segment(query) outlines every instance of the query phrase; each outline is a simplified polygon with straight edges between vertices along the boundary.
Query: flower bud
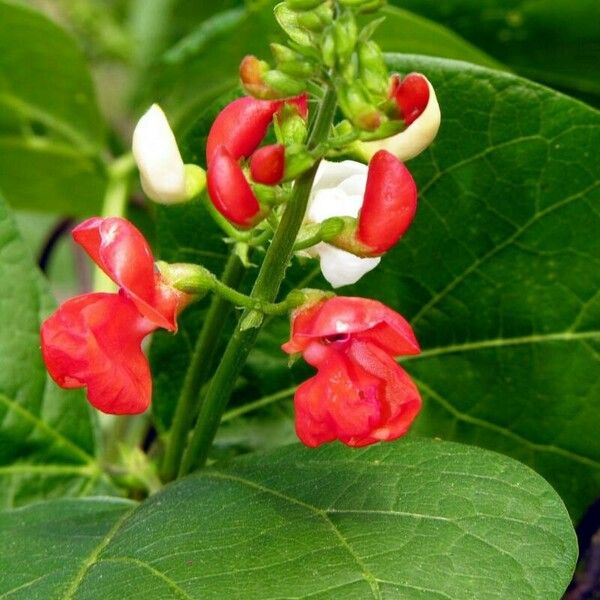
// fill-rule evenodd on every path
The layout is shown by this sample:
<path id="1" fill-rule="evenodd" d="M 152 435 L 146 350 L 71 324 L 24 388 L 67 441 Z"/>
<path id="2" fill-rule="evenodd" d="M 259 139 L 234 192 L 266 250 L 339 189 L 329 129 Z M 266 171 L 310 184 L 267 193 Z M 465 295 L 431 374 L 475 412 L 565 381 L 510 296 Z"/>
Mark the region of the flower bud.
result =
<path id="1" fill-rule="evenodd" d="M 333 36 L 335 44 L 335 50 L 337 61 L 340 66 L 346 65 L 353 54 L 357 39 L 358 33 L 355 19 L 351 11 L 344 11 L 333 24 Z"/>
<path id="2" fill-rule="evenodd" d="M 375 130 L 381 125 L 381 112 L 372 104 L 364 87 L 360 81 L 356 81 L 352 83 L 343 82 L 338 85 L 338 98 L 341 109 L 347 118 L 357 127 L 363 130 L 370 131 Z"/>
<path id="3" fill-rule="evenodd" d="M 158 105 L 154 104 L 139 120 L 134 131 L 132 149 L 135 160 L 139 169 L 142 187 L 147 196 L 156 202 L 169 203 L 184 201 L 188 199 L 185 167 L 175 138 L 164 113 Z"/>
<path id="4" fill-rule="evenodd" d="M 274 16 L 280 26 L 291 39 L 299 45 L 305 47 L 309 47 L 313 46 L 315 40 L 313 35 L 304 25 L 299 22 L 299 13 L 291 9 L 285 2 L 281 2 L 274 7 Z M 316 15 L 312 15 L 313 19 L 316 18 L 317 23 L 321 23 L 319 19 Z"/>
<path id="5" fill-rule="evenodd" d="M 286 163 L 285 148 L 282 144 L 275 144 L 262 147 L 255 151 L 250 160 L 250 170 L 252 178 L 255 182 L 261 183 L 267 185 L 276 185 L 282 180 Z"/>
<path id="6" fill-rule="evenodd" d="M 388 71 L 383 58 L 383 55 L 378 45 L 372 41 L 361 42 L 358 47 L 359 74 L 367 89 L 372 93 L 378 96 L 385 97 L 388 91 L 389 83 L 388 85 L 389 78 Z"/>
<path id="7" fill-rule="evenodd" d="M 250 228 L 260 221 L 263 216 L 258 202 L 238 163 L 232 156 L 225 146 L 218 146 L 212 155 L 207 174 L 208 193 L 213 204 L 220 213 L 231 222 L 244 229 Z"/>
<path id="8" fill-rule="evenodd" d="M 363 159 L 368 160 L 377 152 L 383 148 L 402 161 L 408 160 L 418 155 L 435 139 L 440 125 L 441 117 L 440 109 L 434 89 L 430 82 L 421 74 L 413 73 L 401 81 L 397 76 L 392 79 L 392 86 L 391 93 L 407 126 L 405 130 L 388 138 L 367 142 L 358 142 L 355 147 Z"/>
<path id="9" fill-rule="evenodd" d="M 264 77 L 264 81 L 268 89 L 268 96 L 263 96 L 270 98 L 284 98 L 290 96 L 295 96 L 301 94 L 305 88 L 305 82 L 299 80 L 279 70 L 270 70 L 265 73 Z"/>
<path id="10" fill-rule="evenodd" d="M 297 21 L 300 26 L 312 32 L 318 33 L 322 32 L 324 28 L 332 23 L 334 14 L 330 2 L 322 3 L 314 10 L 297 13 Z"/>
<path id="11" fill-rule="evenodd" d="M 248 55 L 241 61 L 239 73 L 242 85 L 247 93 L 256 98 L 269 99 L 277 96 L 265 81 L 265 76 L 271 67 L 264 61 L 259 60 L 256 56 Z"/>
<path id="12" fill-rule="evenodd" d="M 315 162 L 315 157 L 307 151 L 303 145 L 293 145 L 286 149 L 286 153 L 285 170 L 283 180 L 286 181 L 290 181 L 296 178 L 301 174 L 308 170 Z"/>
<path id="13" fill-rule="evenodd" d="M 306 57 L 299 53 L 282 44 L 272 43 L 270 46 L 272 53 L 277 63 L 279 70 L 288 75 L 295 77 L 308 77 L 314 74 L 317 68 L 315 64 L 307 60 Z"/>
<path id="14" fill-rule="evenodd" d="M 276 116 L 276 121 L 278 129 L 278 135 L 280 140 L 287 146 L 294 144 L 301 144 L 305 141 L 307 134 L 306 116 L 301 116 L 301 111 L 304 111 L 304 106 L 299 108 L 295 103 L 289 103 L 284 104 Z"/>

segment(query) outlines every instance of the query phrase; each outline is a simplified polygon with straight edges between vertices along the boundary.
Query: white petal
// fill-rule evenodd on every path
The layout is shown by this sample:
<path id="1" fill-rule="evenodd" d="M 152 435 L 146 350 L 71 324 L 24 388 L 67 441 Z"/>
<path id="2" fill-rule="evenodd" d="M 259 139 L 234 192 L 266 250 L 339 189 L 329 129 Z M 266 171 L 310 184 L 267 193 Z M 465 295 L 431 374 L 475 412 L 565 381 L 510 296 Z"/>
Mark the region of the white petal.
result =
<path id="1" fill-rule="evenodd" d="M 348 160 L 337 162 L 322 160 L 318 168 L 314 181 L 312 191 L 315 192 L 321 189 L 331 188 L 335 188 L 346 179 L 357 174 L 362 174 L 366 175 L 368 168 L 365 164 L 360 163 L 356 161 Z"/>
<path id="2" fill-rule="evenodd" d="M 374 258 L 362 258 L 330 245 L 322 243 L 311 250 L 320 257 L 320 265 L 322 273 L 325 279 L 335 288 L 355 283 L 364 275 L 376 267 L 380 261 L 380 257 Z"/>
<path id="3" fill-rule="evenodd" d="M 177 202 L 186 199 L 186 180 L 184 164 L 182 160 L 176 140 L 164 113 L 158 105 L 154 104 L 139 120 L 134 131 L 132 147 L 134 157 L 140 172 L 141 181 L 144 191 L 152 200 L 165 203 Z"/>
<path id="4" fill-rule="evenodd" d="M 429 100 L 427 106 L 421 115 L 403 131 L 391 137 L 376 141 L 360 143 L 360 147 L 368 161 L 378 150 L 385 149 L 402 161 L 406 161 L 416 156 L 429 146 L 436 136 L 440 125 L 441 114 L 435 91 L 431 83 L 427 80 L 429 91 Z"/>
<path id="5" fill-rule="evenodd" d="M 363 200 L 363 196 L 348 196 L 339 188 L 325 189 L 319 190 L 314 196 L 308 208 L 306 217 L 309 222 L 316 223 L 320 223 L 326 219 L 331 217 L 344 216 L 356 217 L 362 205 Z"/>

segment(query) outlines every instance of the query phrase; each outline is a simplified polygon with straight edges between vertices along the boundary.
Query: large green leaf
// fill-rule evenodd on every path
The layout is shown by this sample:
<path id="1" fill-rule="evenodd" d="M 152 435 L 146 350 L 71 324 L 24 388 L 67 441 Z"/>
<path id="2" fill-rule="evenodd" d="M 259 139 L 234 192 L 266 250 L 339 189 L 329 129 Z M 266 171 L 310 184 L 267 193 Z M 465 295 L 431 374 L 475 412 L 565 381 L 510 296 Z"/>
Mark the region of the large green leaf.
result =
<path id="1" fill-rule="evenodd" d="M 23 208 L 58 211 L 69 214 L 88 214 L 97 210 L 103 194 L 104 170 L 99 159 L 104 137 L 103 122 L 97 106 L 91 78 L 82 54 L 72 39 L 62 30 L 39 13 L 23 6 L 0 0 L 0 187 L 11 204 Z"/>
<path id="2" fill-rule="evenodd" d="M 0 294 L 0 315 L 3 325 L 0 329 L 0 506 L 13 506 L 44 498 L 88 494 L 105 488 L 105 482 L 95 458 L 96 448 L 92 414 L 82 394 L 74 391 L 66 392 L 61 390 L 49 379 L 41 358 L 39 336 L 40 323 L 54 305 L 43 279 L 35 267 L 30 253 L 19 235 L 5 204 L 0 200 Z"/>
<path id="3" fill-rule="evenodd" d="M 247 54 L 256 54 L 266 59 L 270 56 L 268 44 L 274 41 L 281 41 L 285 34 L 277 27 L 268 2 L 264 2 L 256 9 L 241 7 L 222 12 L 209 19 L 165 54 L 161 67 L 157 69 L 154 90 L 169 108 L 175 122 L 182 128 L 187 127 L 204 107 L 225 91 L 236 85 L 240 60 Z M 498 63 L 450 31 L 439 25 L 405 11 L 389 6 L 384 11 L 386 18 L 384 25 L 376 32 L 375 37 L 386 51 L 429 54 L 464 60 L 497 68 Z"/>
<path id="4" fill-rule="evenodd" d="M 55 501 L 0 514 L 0 593 L 15 598 L 73 599 L 102 598 L 154 599 L 165 598 L 209 599 L 340 598 L 465 599 L 480 598 L 553 600 L 561 597 L 573 570 L 578 548 L 569 518 L 559 497 L 541 477 L 513 460 L 481 450 L 432 440 L 407 441 L 355 451 L 337 445 L 313 451 L 296 446 L 261 455 L 250 456 L 175 483 L 136 508 L 110 500 Z"/>
<path id="5" fill-rule="evenodd" d="M 450 28 L 493 56 L 526 76 L 586 95 L 593 95 L 597 102 L 600 95 L 600 79 L 598 71 L 598 63 L 600 55 L 600 4 L 595 0 L 502 0 L 444 0 L 392 0 L 395 4 L 441 23 Z"/>

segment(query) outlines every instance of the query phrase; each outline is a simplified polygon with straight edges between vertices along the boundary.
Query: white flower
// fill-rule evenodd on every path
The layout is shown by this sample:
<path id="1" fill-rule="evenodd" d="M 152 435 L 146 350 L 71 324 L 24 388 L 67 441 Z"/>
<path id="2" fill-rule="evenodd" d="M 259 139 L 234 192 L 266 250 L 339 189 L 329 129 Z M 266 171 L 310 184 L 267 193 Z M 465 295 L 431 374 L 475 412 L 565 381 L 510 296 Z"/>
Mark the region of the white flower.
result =
<path id="1" fill-rule="evenodd" d="M 149 198 L 157 202 L 169 204 L 187 199 L 185 167 L 175 138 L 164 113 L 158 105 L 154 104 L 139 120 L 134 131 L 132 147 L 134 157 L 140 172 L 142 188 Z"/>
<path id="2" fill-rule="evenodd" d="M 324 160 L 320 164 L 313 184 L 305 218 L 307 222 L 320 223 L 330 217 L 342 216 L 357 217 L 363 202 L 367 178 L 368 166 L 354 161 L 331 162 Z M 381 258 L 361 258 L 326 243 L 319 243 L 308 250 L 306 254 L 319 257 L 321 270 L 326 280 L 335 288 L 355 283 L 364 275 L 379 264 Z"/>
<path id="3" fill-rule="evenodd" d="M 418 118 L 403 131 L 391 137 L 371 142 L 359 142 L 360 152 L 367 161 L 378 151 L 382 149 L 386 150 L 403 162 L 416 156 L 429 146 L 436 136 L 441 122 L 441 113 L 435 92 L 431 83 L 427 80 L 429 91 L 429 99 L 425 109 Z"/>

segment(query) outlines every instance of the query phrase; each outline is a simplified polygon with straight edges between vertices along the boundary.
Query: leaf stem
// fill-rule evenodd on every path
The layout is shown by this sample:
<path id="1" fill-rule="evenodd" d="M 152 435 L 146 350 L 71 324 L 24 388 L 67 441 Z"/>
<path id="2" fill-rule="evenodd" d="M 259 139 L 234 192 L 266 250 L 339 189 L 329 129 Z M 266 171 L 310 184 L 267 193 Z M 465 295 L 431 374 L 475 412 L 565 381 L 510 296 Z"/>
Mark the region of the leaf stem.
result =
<path id="1" fill-rule="evenodd" d="M 207 391 L 190 443 L 184 455 L 179 472 L 180 477 L 186 475 L 196 467 L 204 465 L 224 411 L 238 376 L 257 338 L 264 316 L 248 308 L 242 315 Z M 318 160 L 312 167 L 297 179 L 292 196 L 286 207 L 272 241 L 268 249 L 251 294 L 253 298 L 271 303 L 275 300 L 291 258 L 296 237 L 304 219 L 308 200 L 319 162 Z M 309 148 L 313 148 L 327 139 L 336 108 L 336 96 L 334 90 L 328 86 L 321 102 L 310 136 L 308 144 Z"/>
<path id="2" fill-rule="evenodd" d="M 231 306 L 225 298 L 215 295 L 212 300 L 205 319 L 203 327 L 197 339 L 191 359 L 187 369 L 182 389 L 176 407 L 174 416 L 167 443 L 161 471 L 162 480 L 166 482 L 175 478 L 183 453 L 189 430 L 198 411 L 196 406 L 199 401 L 200 391 L 208 376 L 217 347 L 217 341 Z M 222 277 L 224 283 L 233 287 L 238 287 L 243 277 L 245 270 L 237 255 L 232 252 L 227 260 Z"/>

